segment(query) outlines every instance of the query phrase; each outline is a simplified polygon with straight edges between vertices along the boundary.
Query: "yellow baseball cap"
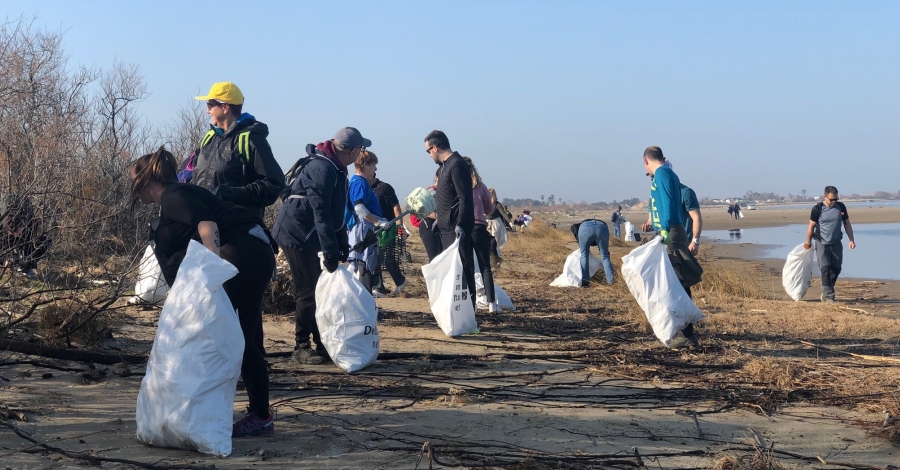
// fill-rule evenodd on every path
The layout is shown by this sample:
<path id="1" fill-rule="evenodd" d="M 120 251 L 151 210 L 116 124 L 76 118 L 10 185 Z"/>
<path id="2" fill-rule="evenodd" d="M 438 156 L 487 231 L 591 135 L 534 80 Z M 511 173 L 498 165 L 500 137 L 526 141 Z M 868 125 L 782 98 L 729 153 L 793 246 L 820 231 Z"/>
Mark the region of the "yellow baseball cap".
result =
<path id="1" fill-rule="evenodd" d="M 229 104 L 242 105 L 244 101 L 244 97 L 238 86 L 231 82 L 218 82 L 213 84 L 207 96 L 196 96 L 195 99 L 204 101 L 215 100 Z"/>

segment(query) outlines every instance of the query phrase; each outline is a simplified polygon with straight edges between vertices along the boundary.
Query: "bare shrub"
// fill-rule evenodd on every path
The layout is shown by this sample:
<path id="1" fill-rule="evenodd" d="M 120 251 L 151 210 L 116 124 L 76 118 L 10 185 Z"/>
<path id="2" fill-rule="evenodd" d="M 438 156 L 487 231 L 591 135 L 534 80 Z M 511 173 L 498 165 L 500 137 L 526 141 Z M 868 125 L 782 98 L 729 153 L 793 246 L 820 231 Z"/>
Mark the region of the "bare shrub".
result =
<path id="1" fill-rule="evenodd" d="M 107 71 L 69 65 L 61 33 L 34 28 L 32 20 L 22 18 L 0 24 L 0 128 L 0 193 L 30 204 L 28 233 L 13 242 L 0 243 L 0 325 L 10 333 L 21 333 L 36 326 L 40 337 L 52 342 L 95 344 L 105 322 L 103 318 L 111 309 L 122 308 L 120 300 L 132 289 L 138 258 L 145 247 L 152 208 L 132 209 L 127 168 L 136 157 L 157 147 L 161 141 L 184 142 L 196 138 L 197 111 L 184 111 L 181 125 L 170 126 L 168 138 L 158 137 L 140 115 L 137 107 L 149 94 L 138 66 L 116 60 Z M 42 237 L 51 240 L 48 251 L 37 267 L 37 280 L 26 279 L 15 272 L 22 259 L 22 249 Z M 12 231 L 10 225 L 0 217 L 0 231 L 4 240 Z"/>

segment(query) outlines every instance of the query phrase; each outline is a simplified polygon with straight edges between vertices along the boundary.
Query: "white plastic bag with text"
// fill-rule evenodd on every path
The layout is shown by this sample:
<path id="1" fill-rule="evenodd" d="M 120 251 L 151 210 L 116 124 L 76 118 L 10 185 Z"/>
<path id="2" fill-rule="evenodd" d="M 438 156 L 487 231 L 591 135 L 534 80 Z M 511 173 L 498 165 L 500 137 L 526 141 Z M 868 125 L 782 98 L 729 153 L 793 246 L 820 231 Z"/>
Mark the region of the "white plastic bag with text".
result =
<path id="1" fill-rule="evenodd" d="M 477 330 L 477 325 L 474 308 L 469 288 L 463 289 L 462 286 L 464 277 L 462 263 L 459 251 L 459 238 L 430 263 L 421 267 L 425 278 L 431 309 L 439 326 L 448 337 L 458 336 Z"/>
<path id="2" fill-rule="evenodd" d="M 137 439 L 143 443 L 154 446 L 196 450 L 205 454 L 228 456 L 232 450 L 231 436 L 234 399 L 245 343 L 238 317 L 223 287 L 224 283 L 239 273 L 237 268 L 192 239 L 159 317 L 158 328 L 138 396 L 136 413 Z"/>
<path id="3" fill-rule="evenodd" d="M 317 281 L 315 296 L 317 301 L 316 320 L 322 342 L 333 362 L 348 373 L 356 372 L 374 363 L 379 353 L 380 339 L 377 327 L 377 308 L 375 300 L 371 294 L 353 274 L 344 266 L 338 266 L 337 270 L 331 274 L 324 270 Z"/>

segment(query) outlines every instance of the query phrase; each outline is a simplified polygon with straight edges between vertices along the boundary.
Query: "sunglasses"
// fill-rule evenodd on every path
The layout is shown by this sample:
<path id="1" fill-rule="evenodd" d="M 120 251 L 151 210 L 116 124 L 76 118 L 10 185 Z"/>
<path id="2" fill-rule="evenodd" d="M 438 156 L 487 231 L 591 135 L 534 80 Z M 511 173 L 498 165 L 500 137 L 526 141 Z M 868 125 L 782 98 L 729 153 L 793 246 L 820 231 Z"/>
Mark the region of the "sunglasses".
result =
<path id="1" fill-rule="evenodd" d="M 209 101 L 206 103 L 207 109 L 211 109 L 215 107 L 221 106 L 223 103 L 216 101 Z"/>
<path id="2" fill-rule="evenodd" d="M 435 146 L 431 146 L 426 149 L 426 153 L 430 154 L 431 150 L 435 148 Z"/>
<path id="3" fill-rule="evenodd" d="M 838 201 L 839 199 L 838 197 L 832 198 L 825 196 L 825 200 L 826 199 L 832 202 Z"/>

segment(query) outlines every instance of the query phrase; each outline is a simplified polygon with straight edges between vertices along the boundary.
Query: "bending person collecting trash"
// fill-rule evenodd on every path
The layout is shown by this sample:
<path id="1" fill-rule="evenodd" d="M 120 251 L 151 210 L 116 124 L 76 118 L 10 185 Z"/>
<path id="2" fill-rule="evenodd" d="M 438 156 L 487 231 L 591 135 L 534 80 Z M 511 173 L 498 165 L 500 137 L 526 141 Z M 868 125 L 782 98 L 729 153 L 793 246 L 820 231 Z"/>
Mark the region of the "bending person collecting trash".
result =
<path id="1" fill-rule="evenodd" d="M 296 298 L 295 345 L 292 360 L 307 364 L 321 364 L 327 355 L 319 333 L 315 318 L 316 308 L 315 289 L 322 270 L 318 252 L 323 252 L 325 268 L 330 272 L 336 271 L 340 261 L 347 261 L 350 248 L 344 218 L 347 196 L 347 165 L 355 162 L 363 147 L 371 146 L 371 141 L 362 137 L 358 129 L 347 127 L 338 131 L 333 138 L 315 145 L 306 145 L 307 161 L 291 184 L 289 193 L 279 211 L 273 230 L 274 237 L 284 251 L 290 267 Z M 310 335 L 315 343 L 315 350 L 310 347 Z"/>
<path id="2" fill-rule="evenodd" d="M 666 161 L 662 151 L 659 147 L 651 146 L 646 149 L 643 155 L 643 162 L 647 175 L 651 177 L 650 218 L 642 227 L 645 232 L 655 230 L 666 246 L 675 271 L 686 292 L 690 295 L 690 287 L 698 282 L 702 272 L 696 260 L 688 249 L 687 235 L 684 225 L 684 213 L 680 180 L 671 168 L 671 164 Z M 694 347 L 699 347 L 699 337 L 690 323 L 682 332 L 689 343 Z"/>
<path id="3" fill-rule="evenodd" d="M 847 232 L 849 242 L 848 246 L 851 250 L 855 249 L 854 235 L 846 206 L 838 200 L 838 189 L 833 186 L 827 186 L 824 191 L 824 200 L 816 205 L 811 212 L 804 248 L 810 249 L 812 238 L 817 239 L 816 252 L 819 266 L 821 270 L 822 290 L 821 301 L 829 303 L 835 301 L 835 283 L 841 271 L 843 256 L 842 234 L 841 227 Z"/>
<path id="4" fill-rule="evenodd" d="M 132 207 L 139 201 L 144 204 L 160 204 L 160 217 L 153 235 L 155 243 L 155 253 L 167 283 L 171 286 L 175 281 L 179 267 L 185 256 L 190 240 L 198 240 L 207 248 L 235 266 L 239 272 L 235 277 L 225 282 L 223 287 L 238 315 L 245 342 L 241 371 L 249 399 L 249 414 L 233 425 L 233 437 L 269 435 L 274 433 L 273 415 L 269 411 L 269 380 L 266 362 L 254 339 L 261 320 L 261 302 L 275 265 L 274 253 L 268 237 L 262 229 L 263 220 L 257 214 L 233 203 L 223 202 L 207 190 L 195 185 L 177 183 L 177 164 L 173 155 L 161 147 L 157 152 L 140 157 L 130 167 Z"/>
<path id="5" fill-rule="evenodd" d="M 591 275 L 589 263 L 590 259 L 590 247 L 595 245 L 598 247 L 601 257 L 601 261 L 608 284 L 614 283 L 614 270 L 610 260 L 609 243 L 609 230 L 607 225 L 604 221 L 595 219 L 587 219 L 579 223 L 573 224 L 570 229 L 575 238 L 578 242 L 581 253 L 580 259 L 581 273 L 581 287 L 588 287 Z"/>
<path id="6" fill-rule="evenodd" d="M 475 226 L 471 172 L 468 165 L 459 153 L 451 150 L 448 138 L 442 131 L 434 130 L 424 140 L 426 151 L 436 163 L 442 164 L 436 195 L 436 207 L 437 224 L 440 229 L 443 247 L 448 247 L 454 243 L 455 239 L 460 238 L 459 250 L 464 274 L 462 288 L 468 289 L 474 309 L 476 304 L 475 292 L 474 265 L 472 239 L 472 232 Z"/>

